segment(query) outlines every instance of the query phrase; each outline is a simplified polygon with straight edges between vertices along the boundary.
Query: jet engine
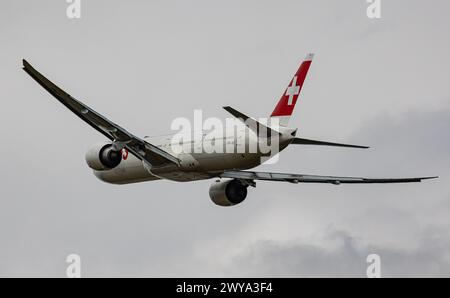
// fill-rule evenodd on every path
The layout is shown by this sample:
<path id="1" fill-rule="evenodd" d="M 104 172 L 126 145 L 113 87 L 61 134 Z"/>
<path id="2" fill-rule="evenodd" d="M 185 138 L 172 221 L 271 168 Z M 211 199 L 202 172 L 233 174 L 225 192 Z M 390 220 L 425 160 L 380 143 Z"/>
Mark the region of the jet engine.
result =
<path id="1" fill-rule="evenodd" d="M 214 182 L 210 187 L 209 191 L 209 195 L 211 199 L 216 205 L 223 206 L 231 206 L 236 205 L 244 201 L 247 195 L 247 189 L 248 185 L 243 184 L 241 181 L 234 179 L 232 180 L 228 180 L 222 181 L 218 180 Z"/>
<path id="2" fill-rule="evenodd" d="M 87 152 L 85 156 L 86 161 L 89 167 L 93 169 L 98 171 L 107 170 L 114 168 L 119 165 L 122 159 L 122 155 L 121 151 L 114 150 L 111 143 L 100 143 L 95 145 L 90 149 Z"/>

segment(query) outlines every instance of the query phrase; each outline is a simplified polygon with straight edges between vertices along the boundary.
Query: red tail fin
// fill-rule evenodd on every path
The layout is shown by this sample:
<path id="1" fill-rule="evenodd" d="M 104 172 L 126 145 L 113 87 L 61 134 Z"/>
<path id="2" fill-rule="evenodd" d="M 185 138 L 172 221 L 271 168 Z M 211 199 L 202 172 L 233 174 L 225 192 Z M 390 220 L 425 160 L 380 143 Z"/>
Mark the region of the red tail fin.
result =
<path id="1" fill-rule="evenodd" d="M 299 95 L 305 79 L 313 58 L 314 54 L 308 54 L 293 77 L 285 91 L 281 97 L 277 105 L 271 115 L 271 117 L 275 117 L 279 118 L 279 123 L 283 126 L 287 126 L 289 119 L 292 114 Z"/>

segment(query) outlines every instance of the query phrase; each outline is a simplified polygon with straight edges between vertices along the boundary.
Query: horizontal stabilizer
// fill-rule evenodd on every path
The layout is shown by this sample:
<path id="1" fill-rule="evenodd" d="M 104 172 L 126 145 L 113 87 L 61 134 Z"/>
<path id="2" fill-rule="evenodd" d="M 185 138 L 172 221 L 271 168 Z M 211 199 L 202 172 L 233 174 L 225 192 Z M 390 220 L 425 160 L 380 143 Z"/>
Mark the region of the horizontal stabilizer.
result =
<path id="1" fill-rule="evenodd" d="M 304 145 L 311 145 L 328 146 L 343 147 L 352 148 L 356 148 L 367 149 L 371 147 L 366 146 L 355 145 L 327 142 L 316 140 L 307 139 L 301 138 L 294 138 L 291 144 Z"/>
<path id="2" fill-rule="evenodd" d="M 277 131 L 273 129 L 242 113 L 229 106 L 226 106 L 222 108 L 224 109 L 236 118 L 242 122 L 248 127 L 255 132 L 259 136 L 263 135 L 261 136 L 269 137 L 273 135 L 282 135 Z M 265 134 L 262 134 L 262 131 L 265 131 Z"/>

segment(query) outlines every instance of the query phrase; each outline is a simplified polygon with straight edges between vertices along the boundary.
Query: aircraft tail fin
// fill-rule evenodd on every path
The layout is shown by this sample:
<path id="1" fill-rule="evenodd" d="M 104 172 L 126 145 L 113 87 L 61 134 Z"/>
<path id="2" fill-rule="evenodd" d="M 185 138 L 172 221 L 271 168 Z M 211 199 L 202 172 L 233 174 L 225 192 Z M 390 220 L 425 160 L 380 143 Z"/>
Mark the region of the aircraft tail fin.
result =
<path id="1" fill-rule="evenodd" d="M 314 56 L 314 54 L 308 54 L 291 80 L 289 84 L 272 113 L 270 117 L 278 118 L 280 126 L 287 126 L 296 104 L 302 87 L 311 64 Z"/>

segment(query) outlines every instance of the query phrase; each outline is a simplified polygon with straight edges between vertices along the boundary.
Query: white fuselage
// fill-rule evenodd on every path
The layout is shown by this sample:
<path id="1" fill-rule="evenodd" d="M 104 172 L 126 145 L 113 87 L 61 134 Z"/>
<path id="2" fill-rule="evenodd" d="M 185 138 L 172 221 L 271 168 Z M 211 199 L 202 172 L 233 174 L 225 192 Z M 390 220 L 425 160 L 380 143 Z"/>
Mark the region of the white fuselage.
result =
<path id="1" fill-rule="evenodd" d="M 173 180 L 181 182 L 208 179 L 225 170 L 236 169 L 249 169 L 258 166 L 268 157 L 286 148 L 295 135 L 296 130 L 285 128 L 280 128 L 281 136 L 271 136 L 272 144 L 278 144 L 276 151 L 269 152 L 260 150 L 260 146 L 263 142 L 267 150 L 268 138 L 259 138 L 255 132 L 249 129 L 244 125 L 237 125 L 225 128 L 226 133 L 199 133 L 202 137 L 195 141 L 183 141 L 179 143 L 192 149 L 179 152 L 172 146 L 175 134 L 171 134 L 158 136 L 144 137 L 146 141 L 175 156 L 180 160 L 180 166 L 174 165 L 159 167 L 152 167 L 144 163 L 133 155 L 129 154 L 126 159 L 122 160 L 118 166 L 112 169 L 103 171 L 94 171 L 95 175 L 102 181 L 117 184 L 123 184 L 163 179 Z M 214 150 L 219 142 L 224 150 Z M 259 148 L 254 150 L 249 148 Z"/>

